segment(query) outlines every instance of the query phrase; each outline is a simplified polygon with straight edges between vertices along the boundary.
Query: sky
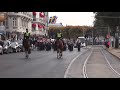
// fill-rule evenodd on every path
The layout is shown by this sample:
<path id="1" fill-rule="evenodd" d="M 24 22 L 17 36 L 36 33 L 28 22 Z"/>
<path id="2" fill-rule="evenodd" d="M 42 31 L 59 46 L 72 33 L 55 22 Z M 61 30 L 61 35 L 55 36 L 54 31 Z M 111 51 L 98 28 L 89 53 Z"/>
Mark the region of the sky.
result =
<path id="1" fill-rule="evenodd" d="M 49 17 L 53 16 L 57 16 L 58 18 L 57 17 L 57 22 L 55 23 L 62 23 L 64 27 L 65 26 L 68 25 L 79 26 L 77 25 L 82 26 L 86 25 L 85 26 L 87 25 L 88 26 L 93 26 L 94 16 L 93 12 L 49 12 Z"/>

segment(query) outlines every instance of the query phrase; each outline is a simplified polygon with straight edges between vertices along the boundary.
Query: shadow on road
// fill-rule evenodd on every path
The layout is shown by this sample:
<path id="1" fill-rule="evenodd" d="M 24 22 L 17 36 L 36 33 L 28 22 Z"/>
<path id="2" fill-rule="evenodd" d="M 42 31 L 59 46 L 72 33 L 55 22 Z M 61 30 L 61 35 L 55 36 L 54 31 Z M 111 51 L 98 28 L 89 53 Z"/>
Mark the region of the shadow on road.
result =
<path id="1" fill-rule="evenodd" d="M 28 61 L 32 60 L 32 58 L 28 58 L 28 59 L 24 57 L 25 58 L 19 58 L 19 60 L 23 60 Z"/>

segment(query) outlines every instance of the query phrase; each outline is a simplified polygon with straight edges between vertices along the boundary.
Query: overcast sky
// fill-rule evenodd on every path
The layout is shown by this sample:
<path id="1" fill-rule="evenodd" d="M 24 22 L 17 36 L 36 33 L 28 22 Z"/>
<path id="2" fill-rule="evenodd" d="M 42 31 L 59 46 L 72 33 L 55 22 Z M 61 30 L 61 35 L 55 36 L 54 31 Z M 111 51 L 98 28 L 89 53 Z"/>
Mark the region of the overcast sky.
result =
<path id="1" fill-rule="evenodd" d="M 53 16 L 57 16 L 58 17 L 57 22 L 58 23 L 62 23 L 65 27 L 67 25 L 71 25 L 76 26 L 77 25 L 81 26 L 85 25 L 89 26 L 93 26 L 94 16 L 93 12 L 49 12 L 49 17 Z"/>

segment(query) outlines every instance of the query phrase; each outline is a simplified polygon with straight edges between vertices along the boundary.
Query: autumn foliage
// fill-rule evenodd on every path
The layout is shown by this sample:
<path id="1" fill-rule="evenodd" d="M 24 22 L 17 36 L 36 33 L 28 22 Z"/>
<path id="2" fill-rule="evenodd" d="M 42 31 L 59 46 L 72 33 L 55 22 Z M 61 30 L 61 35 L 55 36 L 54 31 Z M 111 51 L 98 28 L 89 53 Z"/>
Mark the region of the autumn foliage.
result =
<path id="1" fill-rule="evenodd" d="M 94 27 L 86 26 L 64 26 L 62 27 L 49 27 L 49 29 L 48 33 L 50 37 L 58 32 L 58 30 L 61 30 L 61 34 L 62 33 L 64 38 L 76 38 L 80 36 L 87 35 L 91 35 L 91 31 L 93 28 Z M 83 33 L 84 33 L 84 34 L 83 35 Z"/>

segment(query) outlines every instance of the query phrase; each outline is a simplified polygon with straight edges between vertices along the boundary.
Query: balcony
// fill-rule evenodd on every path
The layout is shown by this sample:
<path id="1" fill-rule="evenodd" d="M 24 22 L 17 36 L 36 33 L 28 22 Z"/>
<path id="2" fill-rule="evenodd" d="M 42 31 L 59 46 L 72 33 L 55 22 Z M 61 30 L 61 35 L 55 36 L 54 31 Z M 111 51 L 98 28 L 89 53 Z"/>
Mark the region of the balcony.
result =
<path id="1" fill-rule="evenodd" d="M 8 29 L 8 26 L 4 27 L 7 29 Z"/>
<path id="2" fill-rule="evenodd" d="M 44 28 L 47 30 L 49 30 L 49 27 Z"/>
<path id="3" fill-rule="evenodd" d="M 18 29 L 18 27 L 17 26 L 13 26 L 13 29 Z"/>
<path id="4" fill-rule="evenodd" d="M 11 16 L 22 16 L 28 18 L 32 20 L 32 15 L 29 14 L 29 15 L 25 13 L 19 12 L 18 13 L 12 12 L 8 12 L 8 15 Z"/>
<path id="5" fill-rule="evenodd" d="M 33 18 L 33 22 L 45 24 L 45 21 L 43 19 L 39 18 Z"/>

